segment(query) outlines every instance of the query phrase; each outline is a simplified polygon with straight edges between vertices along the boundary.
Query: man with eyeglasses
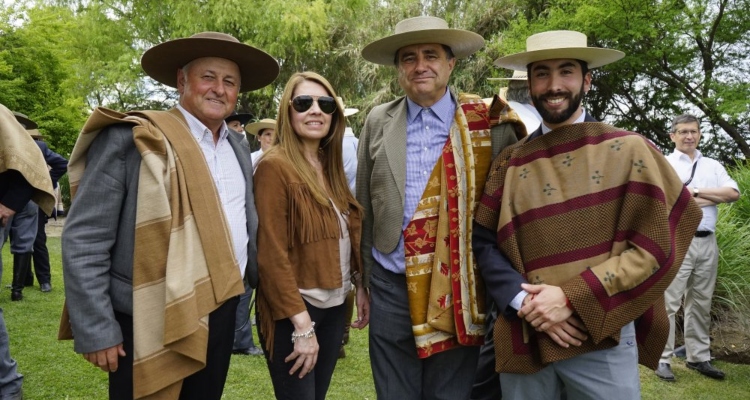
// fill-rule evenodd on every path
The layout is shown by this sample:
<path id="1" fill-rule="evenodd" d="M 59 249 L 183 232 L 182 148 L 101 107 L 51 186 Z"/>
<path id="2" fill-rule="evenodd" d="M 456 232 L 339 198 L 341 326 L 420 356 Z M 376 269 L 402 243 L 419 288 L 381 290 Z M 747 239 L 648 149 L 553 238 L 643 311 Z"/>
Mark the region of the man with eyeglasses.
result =
<path id="1" fill-rule="evenodd" d="M 675 117 L 671 124 L 670 137 L 675 144 L 675 151 L 666 157 L 703 211 L 703 216 L 688 251 L 676 276 L 664 294 L 670 327 L 668 340 L 663 352 L 656 375 L 667 382 L 676 380 L 670 366 L 675 344 L 675 316 L 684 298 L 684 336 L 687 359 L 687 367 L 713 379 L 723 379 L 725 374 L 710 363 L 710 320 L 711 303 L 717 276 L 719 253 L 715 234 L 716 222 L 718 214 L 717 204 L 737 201 L 740 195 L 737 183 L 728 174 L 724 167 L 716 160 L 703 156 L 697 148 L 701 138 L 699 120 L 693 115 L 686 114 Z"/>
<path id="2" fill-rule="evenodd" d="M 479 96 L 457 94 L 448 88 L 449 79 L 458 59 L 468 57 L 484 45 L 482 37 L 473 32 L 448 28 L 447 22 L 439 18 L 424 16 L 403 20 L 396 25 L 394 34 L 370 43 L 362 51 L 363 58 L 378 64 L 396 67 L 399 84 L 407 96 L 376 107 L 369 113 L 360 136 L 358 153 L 357 198 L 364 210 L 361 251 L 364 269 L 364 286 L 369 287 L 371 298 L 370 331 L 370 355 L 376 391 L 379 399 L 466 399 L 470 397 L 478 354 L 484 331 L 484 295 L 476 276 L 471 250 L 471 223 L 476 197 L 482 190 L 492 153 L 489 111 Z"/>

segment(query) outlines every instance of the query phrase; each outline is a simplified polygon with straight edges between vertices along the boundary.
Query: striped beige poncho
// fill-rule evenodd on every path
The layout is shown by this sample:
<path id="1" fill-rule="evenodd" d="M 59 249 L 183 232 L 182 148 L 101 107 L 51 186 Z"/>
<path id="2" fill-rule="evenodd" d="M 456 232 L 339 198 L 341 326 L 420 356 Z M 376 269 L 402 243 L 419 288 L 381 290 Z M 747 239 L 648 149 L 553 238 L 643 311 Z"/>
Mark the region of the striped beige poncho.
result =
<path id="1" fill-rule="evenodd" d="M 192 137 L 181 113 L 176 108 L 166 112 L 140 111 L 123 114 L 99 107 L 91 116 L 84 127 L 72 154 L 69 167 L 72 196 L 85 168 L 86 153 L 93 139 L 107 126 L 122 122 L 133 124 L 134 141 L 142 159 L 139 175 L 133 273 L 134 364 L 133 371 L 134 397 L 138 399 L 178 399 L 183 379 L 205 367 L 208 335 L 208 314 L 228 299 L 245 292 L 236 263 L 231 238 L 216 189 L 201 150 Z M 61 325 L 61 338 L 69 337 L 68 319 L 64 313 Z"/>

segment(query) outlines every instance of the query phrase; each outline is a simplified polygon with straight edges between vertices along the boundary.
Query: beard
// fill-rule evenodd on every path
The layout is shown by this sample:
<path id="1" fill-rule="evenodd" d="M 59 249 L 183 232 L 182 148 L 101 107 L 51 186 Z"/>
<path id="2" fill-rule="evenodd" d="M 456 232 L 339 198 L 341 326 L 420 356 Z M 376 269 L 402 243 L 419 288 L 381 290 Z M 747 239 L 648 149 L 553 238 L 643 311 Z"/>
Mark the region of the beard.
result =
<path id="1" fill-rule="evenodd" d="M 538 96 L 531 96 L 533 104 L 545 123 L 558 124 L 567 121 L 579 108 L 582 102 L 582 94 L 584 90 L 583 83 L 579 91 L 579 92 L 574 95 L 570 92 L 566 93 L 557 92 L 557 93 L 548 92 Z M 564 110 L 557 112 L 551 112 L 545 108 L 544 104 L 547 99 L 551 97 L 559 97 L 563 94 L 565 98 L 569 100 L 569 106 Z"/>

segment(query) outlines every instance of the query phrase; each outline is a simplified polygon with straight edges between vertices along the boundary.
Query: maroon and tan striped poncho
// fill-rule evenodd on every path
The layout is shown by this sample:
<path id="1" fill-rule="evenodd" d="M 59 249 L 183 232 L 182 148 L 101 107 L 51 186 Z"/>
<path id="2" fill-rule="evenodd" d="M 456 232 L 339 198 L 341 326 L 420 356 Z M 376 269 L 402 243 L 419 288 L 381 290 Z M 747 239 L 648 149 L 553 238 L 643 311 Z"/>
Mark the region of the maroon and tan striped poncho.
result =
<path id="1" fill-rule="evenodd" d="M 560 286 L 588 330 L 589 338 L 581 347 L 561 348 L 545 333 L 537 333 L 521 319 L 498 318 L 495 327 L 496 368 L 499 372 L 534 373 L 550 363 L 593 351 L 613 347 L 618 343 L 621 327 L 635 319 L 640 363 L 655 369 L 667 338 L 668 330 L 663 294 L 677 272 L 700 220 L 702 213 L 662 154 L 645 137 L 601 123 L 579 123 L 558 128 L 530 142 L 524 141 L 501 152 L 493 163 L 475 219 L 486 228 L 496 230 L 498 247 L 529 283 Z"/>

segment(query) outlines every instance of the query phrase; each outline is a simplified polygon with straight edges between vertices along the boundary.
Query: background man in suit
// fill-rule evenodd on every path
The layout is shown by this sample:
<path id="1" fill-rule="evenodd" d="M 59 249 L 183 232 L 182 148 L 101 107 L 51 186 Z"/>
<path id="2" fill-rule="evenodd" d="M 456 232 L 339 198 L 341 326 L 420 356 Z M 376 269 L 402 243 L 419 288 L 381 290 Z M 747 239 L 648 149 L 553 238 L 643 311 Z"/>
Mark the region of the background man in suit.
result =
<path id="1" fill-rule="evenodd" d="M 109 398 L 132 399 L 154 394 L 183 399 L 220 399 L 231 355 L 238 295 L 243 293 L 242 275 L 254 287 L 257 283 L 256 245 L 257 215 L 254 207 L 250 150 L 241 134 L 229 131 L 224 120 L 235 109 L 238 93 L 269 85 L 278 75 L 279 65 L 271 56 L 222 33 L 208 32 L 162 43 L 146 51 L 141 61 L 144 71 L 155 80 L 179 90 L 178 107 L 166 112 L 136 112 L 126 115 L 98 109 L 85 126 L 73 152 L 69 171 L 74 198 L 63 234 L 63 265 L 70 327 L 75 341 L 74 349 L 99 368 L 110 373 Z M 64 316 L 60 332 L 66 333 L 68 319 Z"/>
<path id="2" fill-rule="evenodd" d="M 499 58 L 494 65 L 514 70 L 527 69 L 531 98 L 544 123 L 525 140 L 503 150 L 493 163 L 476 216 L 474 250 L 481 273 L 499 310 L 494 329 L 496 360 L 503 398 L 559 399 L 563 388 L 571 399 L 631 399 L 640 397 L 638 362 L 655 369 L 668 328 L 662 294 L 676 272 L 701 214 L 660 152 L 642 136 L 597 122 L 583 109 L 582 99 L 591 87 L 591 69 L 622 59 L 624 54 L 616 50 L 588 47 L 586 35 L 571 30 L 538 33 L 527 38 L 527 51 Z M 634 319 L 641 319 L 636 333 Z"/>
<path id="3" fill-rule="evenodd" d="M 357 197 L 364 210 L 361 252 L 365 269 L 364 281 L 371 294 L 370 353 L 376 391 L 379 399 L 466 399 L 471 391 L 479 345 L 483 334 L 483 315 L 472 321 L 475 314 L 452 301 L 462 296 L 445 288 L 443 281 L 454 267 L 457 275 L 472 273 L 473 265 L 457 248 L 446 248 L 449 239 L 459 242 L 468 232 L 465 225 L 448 233 L 448 215 L 439 211 L 450 208 L 439 199 L 447 199 L 448 184 L 441 184 L 441 178 L 454 182 L 448 175 L 471 183 L 457 190 L 452 198 L 465 213 L 453 216 L 457 220 L 471 219 L 475 189 L 481 189 L 491 155 L 489 119 L 487 109 L 479 96 L 458 96 L 448 88 L 449 79 L 457 60 L 469 56 L 484 45 L 484 39 L 472 32 L 449 28 L 444 20 L 432 17 L 417 17 L 401 21 L 396 25 L 395 34 L 370 43 L 361 53 L 369 61 L 384 65 L 396 65 L 398 81 L 407 96 L 374 108 L 368 116 L 360 136 L 356 185 Z M 468 157 L 452 162 L 445 157 L 460 156 L 462 143 Z M 483 299 L 463 298 L 463 306 L 476 305 L 478 299 L 484 305 Z"/>
<path id="4" fill-rule="evenodd" d="M 684 336 L 687 354 L 687 367 L 713 379 L 724 379 L 724 373 L 710 364 L 710 346 L 711 304 L 717 276 L 719 253 L 715 233 L 718 214 L 717 204 L 737 201 L 740 195 L 738 185 L 728 174 L 724 167 L 716 160 L 703 156 L 697 148 L 702 138 L 698 119 L 694 115 L 685 114 L 677 117 L 671 122 L 670 137 L 675 144 L 675 151 L 666 157 L 703 211 L 702 220 L 691 242 L 690 247 L 677 275 L 665 293 L 667 311 L 670 325 L 669 338 L 662 354 L 659 366 L 656 373 L 662 380 L 675 381 L 671 366 L 675 336 L 675 316 L 684 299 Z"/>

